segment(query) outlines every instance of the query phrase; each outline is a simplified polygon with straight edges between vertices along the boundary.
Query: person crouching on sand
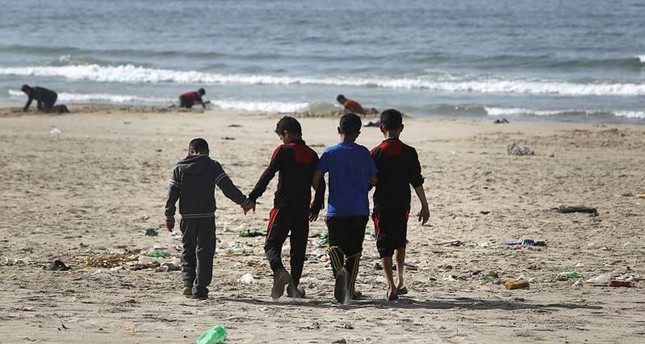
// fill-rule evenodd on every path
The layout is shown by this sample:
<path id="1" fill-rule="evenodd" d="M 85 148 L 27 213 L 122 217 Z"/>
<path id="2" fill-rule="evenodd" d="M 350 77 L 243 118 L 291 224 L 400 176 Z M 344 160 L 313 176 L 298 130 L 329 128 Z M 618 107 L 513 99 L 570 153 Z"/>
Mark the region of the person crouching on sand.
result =
<path id="1" fill-rule="evenodd" d="M 336 98 L 338 102 L 339 103 L 343 106 L 346 112 L 363 115 L 367 114 L 366 113 L 366 112 L 360 103 L 352 99 L 347 99 L 344 95 L 340 94 Z"/>
<path id="2" fill-rule="evenodd" d="M 203 101 L 202 96 L 205 95 L 205 91 L 202 87 L 196 91 L 191 91 L 183 93 L 179 97 L 179 107 L 184 108 L 190 109 L 196 104 L 201 104 L 204 109 L 206 108 L 205 102 Z"/>
<path id="3" fill-rule="evenodd" d="M 38 86 L 32 87 L 26 84 L 21 87 L 22 92 L 23 92 L 28 96 L 28 100 L 23 108 L 23 112 L 27 112 L 33 100 L 37 100 L 37 109 L 42 112 L 48 112 L 69 113 L 67 106 L 63 104 L 59 105 L 55 105 L 57 98 L 57 93 L 51 90 Z"/>

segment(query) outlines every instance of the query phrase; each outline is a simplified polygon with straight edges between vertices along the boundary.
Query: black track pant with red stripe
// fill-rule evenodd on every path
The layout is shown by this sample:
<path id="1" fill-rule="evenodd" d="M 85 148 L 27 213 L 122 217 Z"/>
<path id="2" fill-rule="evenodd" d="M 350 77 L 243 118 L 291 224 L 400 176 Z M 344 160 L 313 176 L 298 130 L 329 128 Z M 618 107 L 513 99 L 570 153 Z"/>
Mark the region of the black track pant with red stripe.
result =
<path id="1" fill-rule="evenodd" d="M 290 242 L 291 246 L 290 255 L 290 262 L 292 282 L 294 286 L 298 286 L 302 274 L 309 231 L 309 209 L 283 209 L 275 208 L 270 211 L 270 215 L 266 238 L 264 247 L 266 256 L 274 273 L 284 267 L 281 257 L 282 247 L 290 232 Z"/>

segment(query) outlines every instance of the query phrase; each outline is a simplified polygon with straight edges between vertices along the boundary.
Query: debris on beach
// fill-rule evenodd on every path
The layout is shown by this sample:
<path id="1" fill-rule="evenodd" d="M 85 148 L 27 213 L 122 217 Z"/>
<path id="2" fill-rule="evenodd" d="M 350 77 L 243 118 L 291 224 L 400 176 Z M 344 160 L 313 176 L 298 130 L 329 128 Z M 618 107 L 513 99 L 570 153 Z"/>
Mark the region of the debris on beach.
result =
<path id="1" fill-rule="evenodd" d="M 558 280 L 563 280 L 580 278 L 581 277 L 580 274 L 575 271 L 566 271 L 558 274 Z"/>
<path id="2" fill-rule="evenodd" d="M 250 273 L 245 273 L 245 274 L 241 276 L 237 281 L 243 284 L 253 284 L 255 283 L 255 279 L 253 275 Z"/>
<path id="3" fill-rule="evenodd" d="M 528 147 L 522 147 L 515 143 L 514 143 L 507 145 L 507 151 L 509 155 L 516 155 L 520 156 L 535 155 L 535 152 Z"/>
<path id="4" fill-rule="evenodd" d="M 444 246 L 454 246 L 456 247 L 460 246 L 464 246 L 464 244 L 462 241 L 458 240 L 451 240 L 447 241 L 441 242 L 435 244 L 435 245 Z"/>
<path id="5" fill-rule="evenodd" d="M 528 288 L 530 285 L 528 281 L 524 280 L 513 279 L 509 279 L 504 282 L 504 284 L 505 288 L 510 290 L 515 289 L 521 289 Z"/>
<path id="6" fill-rule="evenodd" d="M 595 215 L 598 215 L 598 212 L 596 208 L 584 206 L 579 205 L 573 206 L 560 205 L 560 206 L 552 208 L 549 210 L 559 213 L 577 213 L 575 212 L 583 213 L 587 213 Z"/>
<path id="7" fill-rule="evenodd" d="M 509 242 L 505 242 L 504 244 L 508 246 L 519 247 L 530 247 L 534 246 L 539 247 L 546 247 L 547 245 L 546 241 L 540 240 L 534 240 L 529 238 L 525 238 L 519 241 Z"/>
<path id="8" fill-rule="evenodd" d="M 53 271 L 67 271 L 71 270 L 71 267 L 66 265 L 63 261 L 59 260 L 54 260 L 53 262 L 45 264 L 43 267 L 44 270 Z"/>
<path id="9" fill-rule="evenodd" d="M 149 228 L 145 230 L 145 235 L 150 237 L 157 236 L 158 234 L 158 232 L 156 228 Z"/>
<path id="10" fill-rule="evenodd" d="M 259 231 L 247 229 L 239 232 L 239 236 L 242 237 L 253 237 L 264 236 L 265 234 Z"/>
<path id="11" fill-rule="evenodd" d="M 501 119 L 497 119 L 493 122 L 496 124 L 505 124 L 510 122 L 507 119 L 503 118 Z"/>

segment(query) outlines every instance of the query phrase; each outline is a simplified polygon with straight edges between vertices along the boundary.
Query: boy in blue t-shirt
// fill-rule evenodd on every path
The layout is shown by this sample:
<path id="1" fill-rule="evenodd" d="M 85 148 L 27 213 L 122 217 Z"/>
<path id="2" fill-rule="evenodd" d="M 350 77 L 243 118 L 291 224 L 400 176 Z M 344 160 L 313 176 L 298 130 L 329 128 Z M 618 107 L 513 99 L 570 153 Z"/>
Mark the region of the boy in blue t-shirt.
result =
<path id="1" fill-rule="evenodd" d="M 366 227 L 369 215 L 369 203 L 368 198 L 369 184 L 375 185 L 377 181 L 377 169 L 368 149 L 355 143 L 362 125 L 360 117 L 351 113 L 341 116 L 338 129 L 342 142 L 325 149 L 321 157 L 313 179 L 313 186 L 316 190 L 325 173 L 329 173 L 329 189 L 327 217 L 326 222 L 329 234 L 329 254 L 335 279 L 334 297 L 340 303 L 347 303 L 355 297 L 355 285 Z"/>

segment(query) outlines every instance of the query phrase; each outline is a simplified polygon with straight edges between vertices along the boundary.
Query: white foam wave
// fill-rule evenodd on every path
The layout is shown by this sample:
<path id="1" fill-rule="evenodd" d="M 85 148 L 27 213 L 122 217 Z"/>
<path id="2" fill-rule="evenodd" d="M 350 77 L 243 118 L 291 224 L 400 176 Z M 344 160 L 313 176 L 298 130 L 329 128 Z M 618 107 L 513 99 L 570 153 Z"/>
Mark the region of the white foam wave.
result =
<path id="1" fill-rule="evenodd" d="M 641 64 L 645 64 L 645 55 L 640 55 L 636 57 L 639 59 L 639 60 Z"/>
<path id="2" fill-rule="evenodd" d="M 499 116 L 522 115 L 551 116 L 564 113 L 566 111 L 548 110 L 534 110 L 522 108 L 506 108 L 488 107 L 484 107 L 487 114 L 491 116 Z"/>
<path id="3" fill-rule="evenodd" d="M 300 112 L 308 110 L 310 104 L 306 103 L 273 102 L 236 101 L 228 100 L 217 100 L 210 103 L 223 109 L 230 110 L 259 111 L 289 113 Z"/>
<path id="4" fill-rule="evenodd" d="M 58 93 L 58 102 L 77 102 L 81 103 L 90 102 L 124 103 L 165 103 L 172 102 L 175 98 L 154 98 L 125 95 L 100 93 L 92 94 L 86 94 L 66 93 Z M 20 91 L 9 90 L 9 94 L 14 97 L 23 97 L 24 93 Z"/>
<path id="5" fill-rule="evenodd" d="M 427 78 L 324 78 L 262 75 L 226 75 L 193 71 L 181 71 L 162 69 L 153 69 L 131 65 L 109 66 L 94 65 L 49 66 L 0 68 L 0 75 L 62 77 L 74 80 L 84 80 L 100 82 L 140 83 L 216 84 L 269 85 L 321 85 L 326 86 L 368 88 L 417 89 L 450 92 L 468 92 L 506 94 L 511 93 L 545 95 L 584 96 L 645 96 L 645 84 L 633 83 L 589 83 L 585 84 L 550 80 L 525 79 L 509 80 L 473 76 L 463 77 L 458 80 L 443 78 L 439 79 Z"/>
<path id="6" fill-rule="evenodd" d="M 645 119 L 645 112 L 641 111 L 627 111 L 623 110 L 615 111 L 581 110 L 567 109 L 569 110 L 537 110 L 522 108 L 509 108 L 485 107 L 487 115 L 494 116 L 506 116 L 519 115 L 524 116 L 528 115 L 539 116 L 545 116 L 574 115 L 588 116 L 601 115 L 613 115 L 617 117 L 621 117 L 637 119 Z"/>
<path id="7" fill-rule="evenodd" d="M 266 112 L 274 112 L 289 113 L 300 112 L 309 110 L 309 103 L 282 102 L 274 101 L 253 101 L 231 100 L 211 100 L 211 104 L 225 110 L 259 111 Z M 134 104 L 139 103 L 162 104 L 166 104 L 174 102 L 175 98 L 155 98 L 134 96 L 130 95 L 108 94 L 101 93 L 93 94 L 59 93 L 58 102 L 65 102 L 89 103 L 94 102 L 119 103 L 127 103 Z M 9 90 L 9 95 L 15 98 L 24 97 L 23 91 Z"/>
<path id="8" fill-rule="evenodd" d="M 617 116 L 629 118 L 644 119 L 645 119 L 645 112 L 641 111 L 617 111 L 613 113 Z"/>

